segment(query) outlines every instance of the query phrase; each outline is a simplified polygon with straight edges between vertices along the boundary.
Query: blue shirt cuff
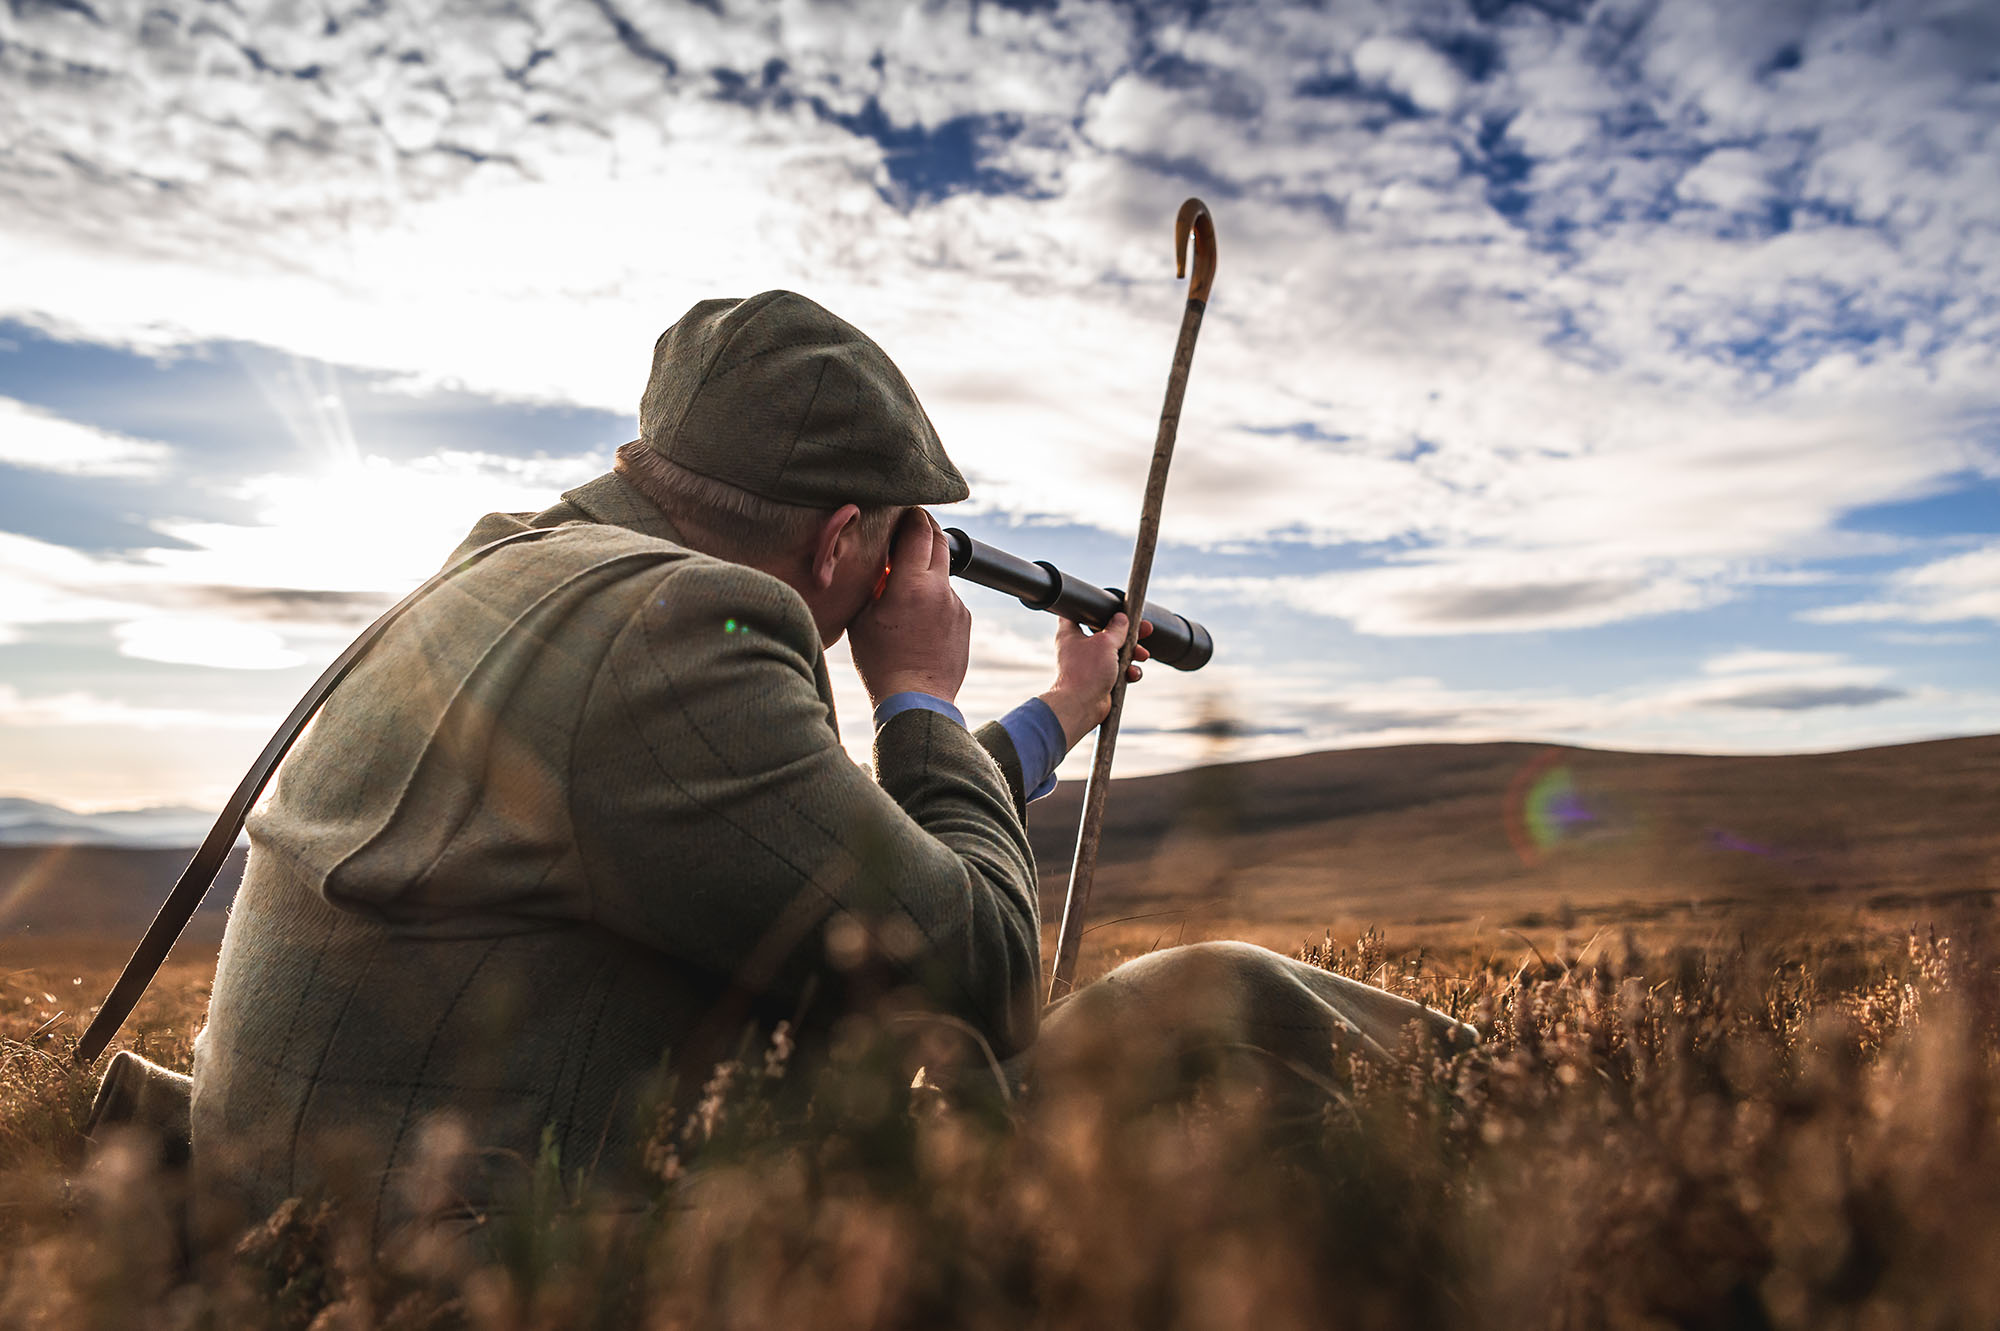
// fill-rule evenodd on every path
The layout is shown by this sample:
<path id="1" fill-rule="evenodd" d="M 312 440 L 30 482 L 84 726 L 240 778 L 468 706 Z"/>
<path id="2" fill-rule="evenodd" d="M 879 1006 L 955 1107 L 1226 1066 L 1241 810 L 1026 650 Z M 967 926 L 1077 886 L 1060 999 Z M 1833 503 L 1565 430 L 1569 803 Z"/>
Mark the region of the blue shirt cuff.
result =
<path id="1" fill-rule="evenodd" d="M 964 727 L 964 716 L 954 704 L 939 697 L 918 691 L 906 691 L 889 695 L 876 704 L 873 715 L 875 725 L 878 730 L 891 718 L 905 711 L 922 709 L 936 712 Z"/>
<path id="2" fill-rule="evenodd" d="M 1050 793 L 1058 782 L 1054 771 L 1068 751 L 1067 738 L 1055 714 L 1041 698 L 1035 696 L 1015 708 L 999 721 L 1014 744 L 1021 766 L 1023 783 L 1029 801 L 1037 800 Z"/>
<path id="3" fill-rule="evenodd" d="M 1016 707 L 999 721 L 1014 745 L 1021 766 L 1023 785 L 1030 802 L 1050 794 L 1058 782 L 1054 771 L 1068 751 L 1067 740 L 1059 721 L 1045 702 L 1036 696 Z M 906 691 L 887 696 L 875 705 L 873 719 L 878 729 L 897 714 L 914 709 L 934 711 L 964 727 L 964 716 L 953 703 L 921 691 Z"/>

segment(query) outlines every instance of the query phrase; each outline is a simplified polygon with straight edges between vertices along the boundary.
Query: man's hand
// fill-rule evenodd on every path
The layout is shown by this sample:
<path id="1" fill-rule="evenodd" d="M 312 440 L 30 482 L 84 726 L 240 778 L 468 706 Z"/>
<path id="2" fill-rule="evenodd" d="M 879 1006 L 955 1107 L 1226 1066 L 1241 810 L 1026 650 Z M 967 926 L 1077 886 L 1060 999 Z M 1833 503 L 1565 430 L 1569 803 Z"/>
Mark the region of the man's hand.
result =
<path id="1" fill-rule="evenodd" d="M 1108 717 L 1119 654 L 1127 627 L 1127 616 L 1120 612 L 1099 633 L 1087 634 L 1076 622 L 1060 619 L 1056 633 L 1058 677 L 1053 687 L 1039 696 L 1058 717 L 1070 749 Z M 1138 662 L 1150 657 L 1142 641 L 1135 649 L 1134 661 L 1127 674 L 1128 682 L 1136 682 L 1143 674 Z M 1141 640 L 1152 631 L 1151 621 L 1141 621 Z"/>
<path id="2" fill-rule="evenodd" d="M 918 691 L 953 702 L 967 671 L 971 617 L 951 586 L 949 542 L 930 514 L 919 506 L 906 511 L 892 542 L 890 569 L 882 595 L 857 616 L 848 630 L 852 659 L 873 704 L 899 692 Z"/>

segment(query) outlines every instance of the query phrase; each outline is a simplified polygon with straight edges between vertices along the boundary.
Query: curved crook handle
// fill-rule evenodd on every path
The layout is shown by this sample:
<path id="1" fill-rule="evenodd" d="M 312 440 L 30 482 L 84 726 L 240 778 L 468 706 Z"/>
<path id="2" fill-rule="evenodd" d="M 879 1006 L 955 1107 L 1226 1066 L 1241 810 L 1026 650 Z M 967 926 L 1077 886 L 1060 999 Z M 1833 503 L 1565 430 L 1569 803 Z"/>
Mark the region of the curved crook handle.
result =
<path id="1" fill-rule="evenodd" d="M 1205 203 L 1198 198 L 1188 198 L 1181 207 L 1175 221 L 1176 277 L 1187 276 L 1186 253 L 1191 230 L 1194 238 L 1194 274 L 1189 290 L 1189 300 L 1208 301 L 1217 265 L 1217 244 L 1213 220 Z"/>

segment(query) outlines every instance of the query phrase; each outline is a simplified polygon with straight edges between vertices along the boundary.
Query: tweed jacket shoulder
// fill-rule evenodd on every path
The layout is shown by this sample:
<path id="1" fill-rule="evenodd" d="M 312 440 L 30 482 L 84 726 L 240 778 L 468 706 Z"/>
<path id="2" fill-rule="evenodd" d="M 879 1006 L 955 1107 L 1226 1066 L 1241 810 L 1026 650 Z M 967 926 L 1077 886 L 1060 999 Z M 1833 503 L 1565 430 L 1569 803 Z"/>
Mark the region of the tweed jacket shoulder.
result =
<path id="1" fill-rule="evenodd" d="M 928 710 L 901 712 L 877 734 L 873 779 L 839 745 L 824 656 L 806 603 L 776 578 L 686 549 L 658 510 L 613 474 L 572 492 L 547 513 L 483 518 L 462 551 L 533 525 L 561 530 L 496 551 L 420 601 L 354 670 L 282 767 L 268 802 L 251 821 L 248 869 L 227 927 L 207 1025 L 196 1044 L 192 1140 L 200 1180 L 254 1220 L 285 1197 L 332 1186 L 373 1210 L 378 1238 L 451 1193 L 473 1212 L 493 1202 L 549 1137 L 565 1167 L 619 1177 L 672 1077 L 684 1095 L 745 1030 L 786 1018 L 807 1029 L 841 983 L 828 952 L 863 950 L 937 1008 L 972 1023 L 1002 1056 L 1031 1042 L 1037 1017 L 1039 914 L 1016 755 L 997 724 L 975 735 Z"/>

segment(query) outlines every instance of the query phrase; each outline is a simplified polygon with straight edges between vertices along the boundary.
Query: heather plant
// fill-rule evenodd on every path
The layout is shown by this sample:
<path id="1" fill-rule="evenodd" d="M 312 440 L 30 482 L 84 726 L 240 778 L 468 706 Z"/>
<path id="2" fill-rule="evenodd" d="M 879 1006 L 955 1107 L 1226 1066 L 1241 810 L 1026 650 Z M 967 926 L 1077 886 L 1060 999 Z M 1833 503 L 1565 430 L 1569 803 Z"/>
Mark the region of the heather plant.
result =
<path id="1" fill-rule="evenodd" d="M 786 1036 L 718 1067 L 688 1114 L 658 1113 L 646 1157 L 654 1194 L 642 1212 L 595 1207 L 589 1170 L 544 1151 L 515 1206 L 467 1243 L 439 1241 L 371 1254 L 332 1207 L 300 1199 L 241 1234 L 183 1253 L 174 1240 L 175 1185 L 139 1140 L 111 1141 L 86 1154 L 75 1132 L 88 1092 L 65 1068 L 60 1027 L 31 1040 L 50 978 L 35 970 L 6 978 L 0 1128 L 6 1182 L 0 1323 L 11 1326 L 656 1327 L 1960 1327 L 2000 1325 L 2000 1090 L 1997 958 L 1975 920 L 1892 938 L 1844 933 L 1821 922 L 1646 950 L 1632 939 L 1532 940 L 1502 956 L 1398 952 L 1379 933 L 1305 948 L 1306 959 L 1420 999 L 1476 1024 L 1483 1042 L 1457 1055 L 1409 1049 L 1396 1062 L 1338 1049 L 1321 1069 L 1279 1065 L 1248 1050 L 1218 1051 L 1163 1098 L 1148 1049 L 1107 1050 L 1089 1082 L 1016 1098 L 921 1021 L 846 1030 L 809 1099 L 797 1095 Z M 184 1065 L 195 994 L 134 1032 L 153 1056 Z"/>

